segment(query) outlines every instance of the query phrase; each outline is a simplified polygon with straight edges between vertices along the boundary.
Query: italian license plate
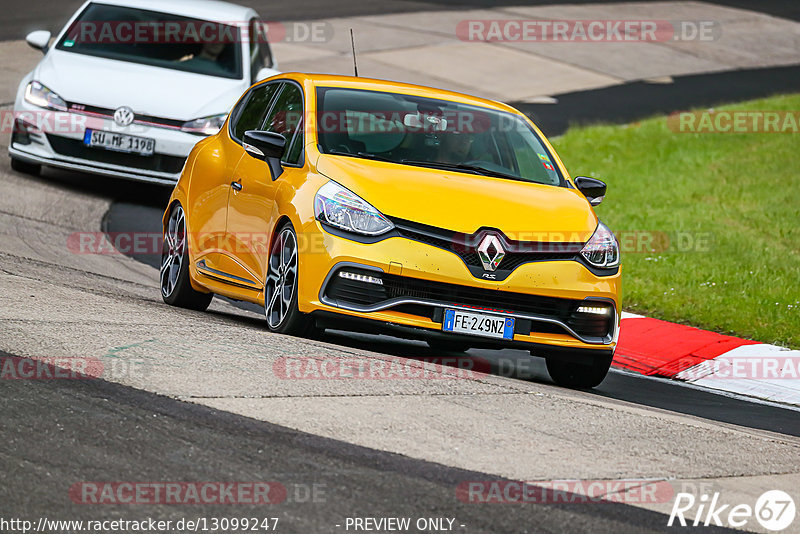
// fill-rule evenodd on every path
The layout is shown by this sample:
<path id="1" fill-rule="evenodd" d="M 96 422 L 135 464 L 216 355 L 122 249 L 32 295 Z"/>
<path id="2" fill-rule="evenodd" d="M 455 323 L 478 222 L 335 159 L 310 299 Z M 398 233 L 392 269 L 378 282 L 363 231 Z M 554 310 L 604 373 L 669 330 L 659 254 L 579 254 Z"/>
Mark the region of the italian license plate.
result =
<path id="1" fill-rule="evenodd" d="M 514 331 L 514 318 L 479 313 L 452 309 L 445 310 L 442 331 L 503 339 L 513 339 Z"/>
<path id="2" fill-rule="evenodd" d="M 149 156 L 154 153 L 155 143 L 154 139 L 133 136 L 105 131 L 86 129 L 83 142 L 87 146 L 128 153 L 133 153 L 145 156 Z"/>

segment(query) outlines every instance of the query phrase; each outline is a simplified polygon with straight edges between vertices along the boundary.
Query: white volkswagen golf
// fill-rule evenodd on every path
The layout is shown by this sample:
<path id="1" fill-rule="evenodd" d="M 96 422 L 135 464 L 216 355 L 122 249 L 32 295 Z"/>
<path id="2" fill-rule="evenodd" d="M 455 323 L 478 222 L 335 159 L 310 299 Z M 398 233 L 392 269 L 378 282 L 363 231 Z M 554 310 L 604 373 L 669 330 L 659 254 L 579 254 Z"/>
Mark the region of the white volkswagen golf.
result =
<path id="1" fill-rule="evenodd" d="M 20 83 L 15 102 L 15 121 L 9 151 L 14 170 L 37 174 L 43 165 L 169 185 L 176 183 L 189 152 L 199 140 L 218 131 L 234 102 L 253 83 L 277 73 L 263 24 L 254 10 L 233 4 L 208 0 L 89 0 L 74 15 L 52 43 L 49 31 L 38 31 L 27 35 L 28 44 L 45 52 L 43 60 Z"/>

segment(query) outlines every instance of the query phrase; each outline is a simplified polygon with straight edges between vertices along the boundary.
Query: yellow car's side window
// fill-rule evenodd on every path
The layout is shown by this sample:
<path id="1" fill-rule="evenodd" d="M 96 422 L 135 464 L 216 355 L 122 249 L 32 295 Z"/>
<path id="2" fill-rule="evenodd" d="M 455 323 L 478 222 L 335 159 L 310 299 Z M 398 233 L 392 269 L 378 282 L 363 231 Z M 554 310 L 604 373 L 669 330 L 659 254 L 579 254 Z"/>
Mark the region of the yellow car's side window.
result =
<path id="1" fill-rule="evenodd" d="M 303 113 L 303 96 L 301 91 L 295 84 L 286 83 L 271 110 L 263 128 L 265 130 L 281 134 L 286 138 L 287 146 L 283 159 L 283 163 L 295 164 L 299 163 L 302 145 L 302 130 L 301 126 Z"/>
<path id="2" fill-rule="evenodd" d="M 242 140 L 245 131 L 260 129 L 269 110 L 269 105 L 271 100 L 280 84 L 272 83 L 254 88 L 244 103 L 242 108 L 234 118 L 236 121 L 232 129 L 233 137 L 238 141 Z"/>

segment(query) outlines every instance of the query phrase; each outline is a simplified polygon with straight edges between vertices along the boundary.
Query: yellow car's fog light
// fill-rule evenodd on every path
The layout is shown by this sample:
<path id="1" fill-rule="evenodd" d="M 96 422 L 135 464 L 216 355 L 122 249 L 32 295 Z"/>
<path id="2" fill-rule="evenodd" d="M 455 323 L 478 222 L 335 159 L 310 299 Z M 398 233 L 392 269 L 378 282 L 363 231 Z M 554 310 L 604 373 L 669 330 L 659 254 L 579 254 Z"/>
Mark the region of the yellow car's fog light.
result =
<path id="1" fill-rule="evenodd" d="M 576 311 L 579 313 L 593 314 L 598 315 L 607 315 L 611 312 L 611 308 L 603 306 L 589 306 L 583 305 L 578 307 Z"/>
<path id="2" fill-rule="evenodd" d="M 338 274 L 339 277 L 350 280 L 380 285 L 384 285 L 382 279 L 373 276 L 354 273 L 346 271 L 340 271 Z"/>

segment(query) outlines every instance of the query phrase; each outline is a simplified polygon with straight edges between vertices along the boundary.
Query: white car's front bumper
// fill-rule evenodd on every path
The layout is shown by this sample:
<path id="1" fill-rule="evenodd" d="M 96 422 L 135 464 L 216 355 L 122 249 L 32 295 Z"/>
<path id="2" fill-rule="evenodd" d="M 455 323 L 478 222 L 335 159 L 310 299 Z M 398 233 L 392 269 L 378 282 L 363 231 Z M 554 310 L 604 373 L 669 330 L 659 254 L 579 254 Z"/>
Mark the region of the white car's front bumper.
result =
<path id="1" fill-rule="evenodd" d="M 16 124 L 9 147 L 9 155 L 13 158 L 32 163 L 101 175 L 173 186 L 177 181 L 189 152 L 203 137 L 183 132 L 178 129 L 134 123 L 126 127 L 119 127 L 112 119 L 93 114 L 48 111 L 32 106 L 23 100 L 18 100 L 15 107 L 16 118 L 34 127 L 25 128 L 26 133 L 21 133 Z M 155 140 L 155 150 L 153 155 L 145 156 L 90 147 L 83 143 L 85 129 L 111 131 Z"/>

